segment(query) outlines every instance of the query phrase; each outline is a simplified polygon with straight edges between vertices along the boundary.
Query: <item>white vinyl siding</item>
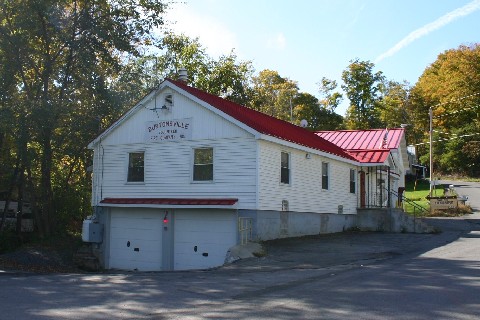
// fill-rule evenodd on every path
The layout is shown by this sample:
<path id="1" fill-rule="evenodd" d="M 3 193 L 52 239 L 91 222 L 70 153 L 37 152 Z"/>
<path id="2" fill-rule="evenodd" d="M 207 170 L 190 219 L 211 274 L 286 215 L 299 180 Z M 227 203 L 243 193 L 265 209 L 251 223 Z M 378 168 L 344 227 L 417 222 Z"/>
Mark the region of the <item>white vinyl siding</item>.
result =
<path id="1" fill-rule="evenodd" d="M 174 105 L 169 112 L 161 111 L 156 112 L 149 110 L 155 108 L 154 100 L 149 101 L 146 105 L 106 136 L 101 142 L 104 145 L 130 144 L 135 143 L 143 143 L 145 138 L 145 123 L 158 120 L 171 120 L 192 119 L 191 127 L 192 133 L 192 140 L 241 137 L 249 137 L 251 134 L 207 109 L 178 93 L 174 93 Z M 161 107 L 163 97 L 163 93 L 159 93 L 157 103 L 157 107 Z"/>
<path id="2" fill-rule="evenodd" d="M 338 205 L 343 205 L 343 214 L 356 214 L 356 195 L 349 192 L 349 181 L 351 165 L 335 160 L 313 154 L 308 160 L 305 152 L 293 148 L 289 150 L 291 162 L 291 169 L 295 174 L 295 182 L 287 189 L 277 182 L 280 181 L 279 155 L 285 148 L 271 142 L 259 141 L 260 146 L 259 157 L 259 209 L 281 211 L 282 207 L 282 200 L 287 200 L 289 204 L 289 211 L 329 213 L 338 213 Z M 322 172 L 322 162 L 329 162 L 329 191 L 322 190 L 321 182 Z"/>
<path id="3" fill-rule="evenodd" d="M 178 198 L 238 198 L 237 208 L 252 209 L 256 208 L 257 152 L 257 142 L 252 134 L 179 93 L 173 91 L 173 105 L 170 111 L 151 111 L 155 106 L 153 100 L 146 102 L 144 106 L 106 136 L 94 148 L 93 205 L 97 205 L 101 200 L 108 197 L 141 198 L 171 197 Z M 158 119 L 159 121 L 177 119 L 190 119 L 192 133 L 191 139 L 144 142 L 146 123 Z M 214 149 L 214 183 L 193 183 L 193 149 L 206 147 Z M 144 167 L 144 184 L 126 183 L 128 153 L 140 150 L 145 152 Z M 157 108 L 165 92 L 160 92 L 157 103 Z"/>
<path id="4" fill-rule="evenodd" d="M 244 209 L 254 209 L 256 198 L 255 192 L 256 174 L 256 142 L 253 138 L 219 139 L 212 141 L 192 141 L 151 143 L 145 145 L 145 182 L 141 184 L 125 184 L 125 172 L 124 165 L 127 161 L 128 153 L 139 149 L 139 145 L 121 145 L 104 147 L 103 161 L 99 158 L 97 162 L 104 165 L 103 172 L 100 168 L 94 172 L 96 199 L 97 203 L 103 198 L 111 197 L 128 198 L 147 198 L 166 197 L 201 198 L 239 198 L 238 207 Z M 193 164 L 192 151 L 196 146 L 201 147 L 207 144 L 215 149 L 215 183 L 192 183 L 192 170 Z"/>

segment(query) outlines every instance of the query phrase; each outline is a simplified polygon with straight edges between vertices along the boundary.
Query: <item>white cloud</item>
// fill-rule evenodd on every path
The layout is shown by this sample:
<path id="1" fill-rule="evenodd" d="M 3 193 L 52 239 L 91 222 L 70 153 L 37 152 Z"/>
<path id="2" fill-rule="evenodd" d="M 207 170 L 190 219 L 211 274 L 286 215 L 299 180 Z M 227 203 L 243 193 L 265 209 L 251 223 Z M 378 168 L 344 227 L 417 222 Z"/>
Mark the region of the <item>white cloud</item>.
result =
<path id="1" fill-rule="evenodd" d="M 187 6 L 179 4 L 167 12 L 167 20 L 175 23 L 170 27 L 174 32 L 178 34 L 182 33 L 192 38 L 199 38 L 199 42 L 204 46 L 209 54 L 216 57 L 227 54 L 233 49 L 238 47 L 237 40 L 235 34 L 228 30 L 227 27 L 220 22 L 213 19 L 212 17 L 200 15 L 191 10 Z"/>
<path id="2" fill-rule="evenodd" d="M 286 45 L 287 45 L 287 41 L 283 33 L 280 32 L 278 33 L 267 40 L 267 45 L 270 49 L 271 48 L 282 50 L 285 49 Z"/>
<path id="3" fill-rule="evenodd" d="M 457 19 L 470 14 L 479 9 L 480 9 L 480 0 L 476 0 L 469 3 L 464 6 L 454 10 L 448 13 L 436 20 L 412 32 L 388 50 L 380 55 L 376 58 L 375 63 L 377 63 L 382 60 L 393 55 L 414 41 L 429 34 L 430 33 L 452 22 Z"/>

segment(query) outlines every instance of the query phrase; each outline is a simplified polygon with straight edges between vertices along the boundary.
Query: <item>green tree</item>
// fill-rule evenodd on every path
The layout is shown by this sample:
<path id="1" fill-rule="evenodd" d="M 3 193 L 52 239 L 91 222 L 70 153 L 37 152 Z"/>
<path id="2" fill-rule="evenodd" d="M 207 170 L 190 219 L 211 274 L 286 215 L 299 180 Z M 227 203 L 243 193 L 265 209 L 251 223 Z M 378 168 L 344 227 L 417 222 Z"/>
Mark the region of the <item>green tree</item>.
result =
<path id="1" fill-rule="evenodd" d="M 256 76 L 253 77 L 253 100 L 248 106 L 253 109 L 277 118 L 288 121 L 292 120 L 292 111 L 295 98 L 298 94 L 298 88 L 296 82 L 289 79 L 281 77 L 278 72 L 266 69 L 262 71 Z"/>
<path id="2" fill-rule="evenodd" d="M 343 85 L 341 86 L 350 102 L 345 119 L 345 124 L 348 129 L 362 129 L 377 128 L 381 125 L 378 112 L 378 104 L 381 92 L 381 86 L 385 79 L 381 71 L 373 72 L 374 64 L 368 61 L 362 61 L 356 59 L 351 61 L 347 69 L 342 72 Z"/>
<path id="3" fill-rule="evenodd" d="M 295 122 L 298 126 L 301 120 L 307 120 L 308 128 L 314 131 L 325 130 L 332 130 L 341 129 L 343 122 L 343 117 L 332 110 L 322 105 L 316 97 L 307 93 L 299 93 L 294 101 L 294 110 Z"/>
<path id="4" fill-rule="evenodd" d="M 163 24 L 162 14 L 166 7 L 165 2 L 156 0 L 87 1 L 71 0 L 18 0 L 3 2 L 0 8 L 0 50 L 9 60 L 8 70 L 1 69 L 3 79 L 7 79 L 9 72 L 14 80 L 14 93 L 18 103 L 7 107 L 13 112 L 12 120 L 19 124 L 19 133 L 15 137 L 17 148 L 14 152 L 21 158 L 19 163 L 24 164 L 32 203 L 37 216 L 37 225 L 41 234 L 47 235 L 54 231 L 58 225 L 60 216 L 70 214 L 55 199 L 63 199 L 59 195 L 62 190 L 75 191 L 64 186 L 73 187 L 79 180 L 72 177 L 76 175 L 86 176 L 87 153 L 84 146 L 98 133 L 99 122 L 108 122 L 121 111 L 113 102 L 110 88 L 113 77 L 120 69 L 123 57 L 140 54 L 138 49 L 155 41 L 153 29 Z M 83 188 L 88 189 L 88 181 L 82 180 Z"/>
<path id="5" fill-rule="evenodd" d="M 158 73 L 161 78 L 169 78 L 176 79 L 179 69 L 184 68 L 188 71 L 189 84 L 210 93 L 241 104 L 246 105 L 250 99 L 251 93 L 251 78 L 254 70 L 250 61 L 238 61 L 237 56 L 233 50 L 227 55 L 222 55 L 217 61 L 209 56 L 206 51 L 200 43 L 198 38 L 193 39 L 183 34 L 179 35 L 171 33 L 167 33 L 165 37 L 161 42 L 162 52 L 158 57 L 152 55 L 149 59 L 156 59 Z"/>
<path id="6" fill-rule="evenodd" d="M 410 124 L 410 118 L 407 111 L 406 106 L 408 102 L 410 88 L 408 82 L 401 83 L 394 81 L 388 81 L 381 87 L 382 97 L 377 103 L 378 107 L 379 119 L 383 127 L 387 127 L 391 128 L 398 127 L 402 124 Z"/>

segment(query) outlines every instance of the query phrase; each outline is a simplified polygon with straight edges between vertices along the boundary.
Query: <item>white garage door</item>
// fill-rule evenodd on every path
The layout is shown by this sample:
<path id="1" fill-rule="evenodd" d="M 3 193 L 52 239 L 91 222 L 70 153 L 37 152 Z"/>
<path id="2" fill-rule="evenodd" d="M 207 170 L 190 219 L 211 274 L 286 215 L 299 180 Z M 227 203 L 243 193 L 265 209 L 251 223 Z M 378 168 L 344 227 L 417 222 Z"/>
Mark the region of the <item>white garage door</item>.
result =
<path id="1" fill-rule="evenodd" d="M 129 270 L 152 271 L 157 271 L 161 269 L 162 255 L 162 228 L 163 218 L 162 214 L 159 210 L 139 208 L 113 208 L 111 213 L 110 234 L 110 246 L 109 267 L 118 269 Z"/>
<path id="2" fill-rule="evenodd" d="M 236 244 L 236 213 L 232 210 L 195 209 L 197 210 L 175 210 L 174 237 L 174 270 L 198 269 L 202 269 L 219 266 L 224 263 L 228 249 Z"/>

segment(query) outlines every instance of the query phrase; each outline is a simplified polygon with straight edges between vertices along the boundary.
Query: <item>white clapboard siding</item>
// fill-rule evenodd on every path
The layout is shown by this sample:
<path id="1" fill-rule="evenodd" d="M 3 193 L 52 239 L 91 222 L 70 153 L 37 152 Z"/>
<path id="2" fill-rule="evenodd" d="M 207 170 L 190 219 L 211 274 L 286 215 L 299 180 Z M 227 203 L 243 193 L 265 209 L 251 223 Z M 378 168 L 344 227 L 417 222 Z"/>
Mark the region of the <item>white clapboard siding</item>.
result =
<path id="1" fill-rule="evenodd" d="M 256 202 L 256 141 L 253 135 L 205 107 L 181 94 L 168 88 L 157 94 L 157 108 L 161 107 L 166 92 L 173 93 L 173 106 L 170 111 L 151 111 L 155 106 L 154 100 L 144 101 L 144 105 L 103 138 L 94 148 L 93 205 L 98 204 L 102 199 L 110 197 L 123 198 L 153 198 L 162 197 L 187 198 L 221 198 L 226 197 L 239 199 L 238 208 L 254 209 Z M 145 141 L 145 129 L 149 121 L 177 120 L 190 119 L 191 136 L 186 139 L 169 141 Z M 210 147 L 214 148 L 214 182 L 192 182 L 193 160 L 193 148 Z M 145 183 L 127 183 L 128 156 L 129 152 L 145 152 Z"/>
<path id="2" fill-rule="evenodd" d="M 329 213 L 338 213 L 338 205 L 343 205 L 343 213 L 356 214 L 356 203 L 357 195 L 349 192 L 350 169 L 355 167 L 332 159 L 312 154 L 310 159 L 306 159 L 306 152 L 295 149 L 283 147 L 270 142 L 260 141 L 259 172 L 259 210 L 282 210 L 282 200 L 287 200 L 289 204 L 289 211 Z M 282 151 L 290 153 L 290 185 L 280 183 L 280 155 Z M 321 177 L 322 161 L 328 162 L 330 166 L 330 173 L 329 190 L 322 190 Z"/>
<path id="3" fill-rule="evenodd" d="M 96 179 L 96 193 L 101 188 L 102 198 L 115 197 L 134 197 L 153 198 L 157 197 L 230 198 L 239 198 L 238 207 L 246 209 L 254 209 L 256 198 L 256 141 L 253 137 L 247 138 L 232 138 L 228 139 L 176 141 L 142 144 L 108 145 L 104 146 L 103 161 L 103 172 L 96 170 L 95 175 L 103 178 Z M 214 147 L 214 182 L 192 182 L 193 160 L 193 150 L 197 147 Z M 127 183 L 128 153 L 137 151 L 145 151 L 145 183 Z M 101 197 L 96 197 L 98 202 Z"/>
<path id="4" fill-rule="evenodd" d="M 167 112 L 159 110 L 155 111 L 149 110 L 155 108 L 155 103 L 153 99 L 147 103 L 129 118 L 105 137 L 102 142 L 103 145 L 112 145 L 138 143 L 144 143 L 146 123 L 151 121 L 174 120 L 178 120 L 192 118 L 192 140 L 237 137 L 249 137 L 249 133 L 228 121 L 211 111 L 203 107 L 186 97 L 167 88 L 157 94 L 157 108 L 162 107 L 162 97 L 167 90 L 173 94 L 174 104 L 170 111 Z"/>

